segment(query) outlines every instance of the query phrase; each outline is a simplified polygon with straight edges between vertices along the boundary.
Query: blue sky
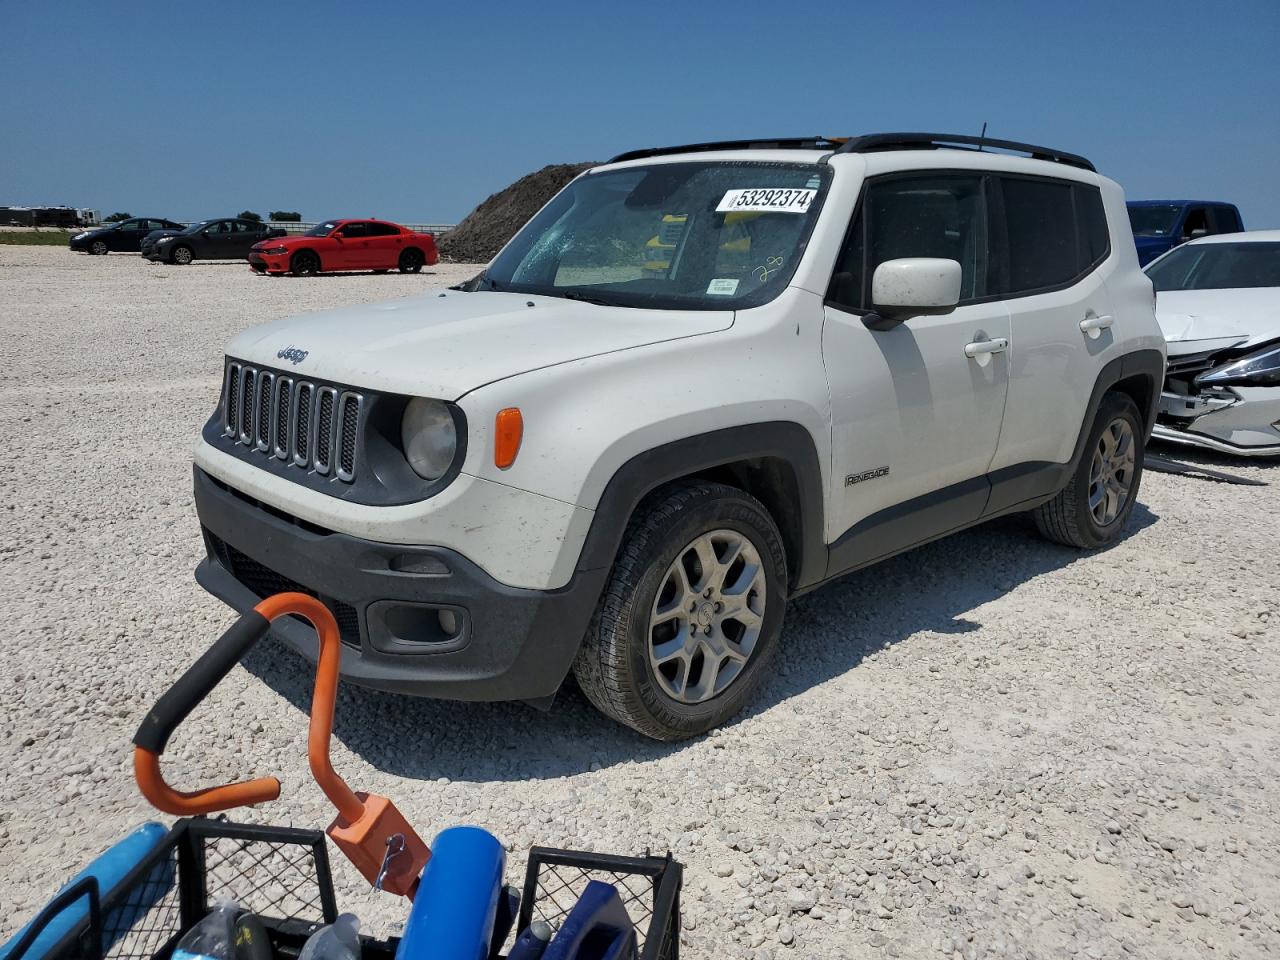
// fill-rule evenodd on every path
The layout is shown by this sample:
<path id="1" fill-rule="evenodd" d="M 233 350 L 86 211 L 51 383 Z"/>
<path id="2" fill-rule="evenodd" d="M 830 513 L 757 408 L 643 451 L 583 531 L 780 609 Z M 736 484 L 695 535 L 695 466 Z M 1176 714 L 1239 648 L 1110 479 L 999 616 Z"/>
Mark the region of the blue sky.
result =
<path id="1" fill-rule="evenodd" d="M 1280 2 L 925 2 L 652 2 L 326 3 L 95 3 L 0 0 L 0 203 L 59 203 L 182 218 L 274 209 L 298 209 L 308 220 L 335 215 L 375 215 L 411 221 L 455 221 L 490 193 L 546 163 L 602 159 L 631 147 L 723 138 L 925 129 L 977 133 L 985 120 L 991 136 L 1038 142 L 1087 155 L 1134 198 L 1195 197 L 1234 200 L 1250 227 L 1280 227 Z"/>

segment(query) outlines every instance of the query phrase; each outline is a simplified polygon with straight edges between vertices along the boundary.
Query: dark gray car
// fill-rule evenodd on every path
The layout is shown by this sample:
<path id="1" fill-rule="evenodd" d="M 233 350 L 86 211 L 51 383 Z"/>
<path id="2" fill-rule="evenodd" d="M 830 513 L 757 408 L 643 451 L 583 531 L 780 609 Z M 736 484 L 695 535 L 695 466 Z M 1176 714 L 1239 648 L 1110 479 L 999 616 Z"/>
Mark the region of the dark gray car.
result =
<path id="1" fill-rule="evenodd" d="M 198 259 L 221 260 L 246 258 L 252 246 L 262 240 L 285 236 L 287 231 L 256 221 L 235 218 L 200 221 L 178 232 L 158 231 L 144 239 L 141 252 L 147 260 L 181 264 L 186 264 Z"/>

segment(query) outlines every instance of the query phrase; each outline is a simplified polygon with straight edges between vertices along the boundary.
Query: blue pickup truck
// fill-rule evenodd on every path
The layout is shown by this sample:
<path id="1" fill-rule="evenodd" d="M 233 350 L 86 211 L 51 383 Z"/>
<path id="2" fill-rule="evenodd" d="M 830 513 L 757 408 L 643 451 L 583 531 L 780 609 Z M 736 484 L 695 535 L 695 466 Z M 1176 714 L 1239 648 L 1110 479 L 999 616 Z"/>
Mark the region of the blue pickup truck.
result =
<path id="1" fill-rule="evenodd" d="M 1244 229 L 1238 209 L 1232 204 L 1214 201 L 1158 200 L 1128 201 L 1128 211 L 1141 265 L 1145 265 L 1170 249 L 1186 241 L 1207 235 L 1239 232 Z"/>

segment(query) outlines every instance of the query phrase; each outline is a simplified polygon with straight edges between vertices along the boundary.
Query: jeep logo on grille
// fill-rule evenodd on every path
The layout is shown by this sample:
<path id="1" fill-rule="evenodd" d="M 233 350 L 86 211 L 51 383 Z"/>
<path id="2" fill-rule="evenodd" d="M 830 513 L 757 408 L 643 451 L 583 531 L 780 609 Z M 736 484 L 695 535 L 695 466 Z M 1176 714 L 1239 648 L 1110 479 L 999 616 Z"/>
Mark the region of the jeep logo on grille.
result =
<path id="1" fill-rule="evenodd" d="M 295 365 L 299 363 L 308 356 L 308 352 L 292 345 L 280 350 L 276 355 L 278 359 L 287 360 Z"/>

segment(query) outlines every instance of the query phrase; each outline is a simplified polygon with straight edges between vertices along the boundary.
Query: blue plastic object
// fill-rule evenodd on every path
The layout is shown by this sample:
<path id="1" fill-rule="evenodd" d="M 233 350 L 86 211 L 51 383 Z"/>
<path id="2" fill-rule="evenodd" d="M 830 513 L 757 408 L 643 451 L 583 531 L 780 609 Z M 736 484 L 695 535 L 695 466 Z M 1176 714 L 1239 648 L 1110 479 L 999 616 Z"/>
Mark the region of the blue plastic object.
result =
<path id="1" fill-rule="evenodd" d="M 432 856 L 422 874 L 409 917 L 396 953 L 396 960 L 485 960 L 489 956 L 505 864 L 505 851 L 494 835 L 478 827 L 462 826 L 442 830 L 431 844 Z"/>
<path id="2" fill-rule="evenodd" d="M 104 852 L 60 889 L 64 891 L 86 877 L 97 881 L 100 898 L 105 899 L 121 880 L 165 839 L 169 830 L 160 823 L 148 821 Z M 63 909 L 47 925 L 23 955 L 23 960 L 41 960 L 69 931 L 86 917 L 89 909 L 87 899 L 82 897 Z M 173 882 L 171 862 L 165 861 L 168 875 L 155 878 L 156 882 L 146 884 L 146 890 L 153 895 L 152 901 L 129 905 L 107 914 L 105 923 L 107 935 L 114 931 L 118 937 L 123 935 L 136 919 L 169 891 Z M 37 920 L 33 919 L 0 948 L 0 960 L 8 960 L 12 948 Z M 114 941 L 109 939 L 102 944 L 104 952 L 109 950 Z"/>
<path id="3" fill-rule="evenodd" d="M 542 955 L 541 960 L 637 960 L 637 940 L 633 924 L 615 887 L 609 884 L 593 880 L 588 883 L 583 893 Z"/>

